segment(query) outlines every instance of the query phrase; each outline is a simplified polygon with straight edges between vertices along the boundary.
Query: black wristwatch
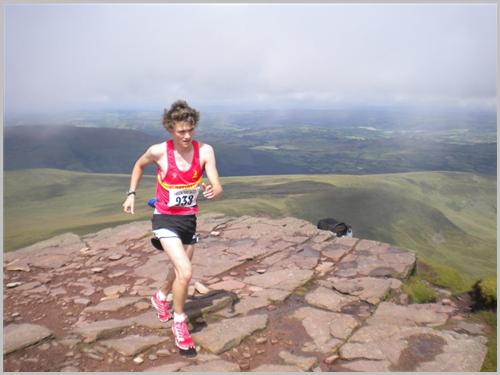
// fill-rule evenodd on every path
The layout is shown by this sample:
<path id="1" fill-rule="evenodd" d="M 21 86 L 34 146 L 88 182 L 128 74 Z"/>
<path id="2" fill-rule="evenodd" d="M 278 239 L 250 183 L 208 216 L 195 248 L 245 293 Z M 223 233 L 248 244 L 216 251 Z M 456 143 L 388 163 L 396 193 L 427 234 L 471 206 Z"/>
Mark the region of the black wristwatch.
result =
<path id="1" fill-rule="evenodd" d="M 127 194 L 127 196 L 134 195 L 135 197 L 136 193 L 135 191 L 128 191 Z"/>

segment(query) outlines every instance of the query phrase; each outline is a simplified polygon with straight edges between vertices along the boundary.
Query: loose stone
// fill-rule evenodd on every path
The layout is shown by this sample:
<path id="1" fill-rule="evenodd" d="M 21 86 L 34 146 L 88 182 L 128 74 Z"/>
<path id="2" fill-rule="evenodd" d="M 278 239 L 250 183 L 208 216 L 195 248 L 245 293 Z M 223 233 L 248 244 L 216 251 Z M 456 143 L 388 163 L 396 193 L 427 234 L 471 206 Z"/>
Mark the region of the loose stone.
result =
<path id="1" fill-rule="evenodd" d="M 265 337 L 260 337 L 256 339 L 256 344 L 263 344 L 267 342 L 269 340 Z"/>
<path id="2" fill-rule="evenodd" d="M 19 286 L 23 284 L 22 282 L 13 282 L 6 284 L 6 287 L 9 288 L 14 288 Z"/>
<path id="3" fill-rule="evenodd" d="M 86 306 L 87 306 L 91 303 L 90 299 L 84 298 L 77 298 L 73 300 L 76 304 L 80 304 Z"/>
<path id="4" fill-rule="evenodd" d="M 169 356 L 171 354 L 169 350 L 167 349 L 161 349 L 156 352 L 156 355 L 162 357 Z"/>
<path id="5" fill-rule="evenodd" d="M 141 311 L 148 310 L 150 308 L 150 304 L 146 302 L 139 302 L 135 304 L 134 303 L 134 308 L 135 307 L 137 311 Z"/>
<path id="6" fill-rule="evenodd" d="M 247 361 L 243 362 L 240 362 L 239 365 L 240 369 L 243 371 L 249 370 L 250 368 L 250 363 Z"/>
<path id="7" fill-rule="evenodd" d="M 89 352 L 90 353 L 86 353 L 86 356 L 90 358 L 98 361 L 102 361 L 104 358 L 95 353 Z"/>
<path id="8" fill-rule="evenodd" d="M 197 291 L 201 294 L 206 294 L 211 290 L 208 288 L 200 282 L 195 282 L 194 286 L 196 290 Z"/>
<path id="9" fill-rule="evenodd" d="M 49 349 L 51 347 L 50 344 L 46 343 L 45 343 L 41 345 L 40 345 L 39 349 L 43 351 L 45 351 Z"/>
<path id="10" fill-rule="evenodd" d="M 332 355 L 330 356 L 325 358 L 324 361 L 325 364 L 330 365 L 334 363 L 339 357 L 338 355 Z"/>
<path id="11" fill-rule="evenodd" d="M 123 254 L 117 253 L 113 254 L 108 257 L 109 260 L 114 261 L 121 259 L 123 256 Z"/>
<path id="12" fill-rule="evenodd" d="M 138 364 L 142 364 L 144 362 L 144 358 L 143 360 L 142 356 L 138 356 L 134 358 L 133 361 L 134 363 Z"/>

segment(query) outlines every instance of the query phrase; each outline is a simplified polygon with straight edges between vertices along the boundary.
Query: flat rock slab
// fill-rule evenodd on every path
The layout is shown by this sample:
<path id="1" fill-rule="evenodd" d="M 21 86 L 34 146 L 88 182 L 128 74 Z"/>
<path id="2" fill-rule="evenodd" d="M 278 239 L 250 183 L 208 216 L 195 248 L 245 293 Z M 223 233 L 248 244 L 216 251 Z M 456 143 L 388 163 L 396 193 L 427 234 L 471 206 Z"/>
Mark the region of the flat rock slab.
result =
<path id="1" fill-rule="evenodd" d="M 352 279 L 332 277 L 328 279 L 332 288 L 333 288 L 344 294 L 348 294 L 356 297 L 371 304 L 377 304 L 381 302 L 393 287 L 395 279 L 387 278 L 363 277 Z"/>
<path id="2" fill-rule="evenodd" d="M 322 249 L 321 253 L 324 256 L 335 262 L 337 262 L 350 251 L 351 251 L 352 247 L 343 243 L 335 242 L 331 244 L 330 244 Z"/>
<path id="3" fill-rule="evenodd" d="M 110 228 L 107 228 L 95 233 L 83 237 L 90 248 L 95 251 L 118 248 L 121 242 L 138 240 L 147 236 L 151 233 L 151 221 L 137 221 Z"/>
<path id="4" fill-rule="evenodd" d="M 167 336 L 145 336 L 133 335 L 118 339 L 113 339 L 102 341 L 101 340 L 101 344 L 114 350 L 125 356 L 134 356 L 144 351 L 153 346 L 169 340 Z"/>
<path id="5" fill-rule="evenodd" d="M 270 288 L 268 289 L 264 289 L 257 291 L 252 294 L 252 297 L 263 297 L 267 299 L 272 302 L 282 302 L 293 292 L 289 290 L 285 290 L 275 289 Z"/>
<path id="6" fill-rule="evenodd" d="M 186 372 L 194 372 L 198 373 L 211 372 L 239 372 L 240 369 L 238 364 L 222 360 L 222 359 L 215 360 L 199 364 L 193 365 L 188 366 L 181 368 L 181 371 Z"/>
<path id="7" fill-rule="evenodd" d="M 193 268 L 193 277 L 197 279 L 209 278 L 229 270 L 245 262 L 245 260 L 238 256 L 230 253 L 226 251 L 228 247 L 226 246 L 220 246 L 209 248 L 201 245 L 196 248 L 196 257 L 195 255 L 192 262 Z"/>
<path id="8" fill-rule="evenodd" d="M 85 313 L 94 312 L 112 312 L 117 311 L 123 308 L 134 304 L 145 299 L 141 297 L 124 297 L 121 298 L 106 300 L 102 302 L 95 306 L 91 306 L 87 307 L 84 311 Z"/>
<path id="9" fill-rule="evenodd" d="M 264 297 L 254 297 L 251 296 L 243 298 L 234 305 L 234 312 L 227 316 L 240 315 L 245 315 L 249 312 L 256 309 L 266 306 L 272 303 L 270 300 Z"/>
<path id="10" fill-rule="evenodd" d="M 354 360 L 358 361 L 363 359 L 377 360 L 390 364 L 391 371 L 442 371 L 453 372 L 480 371 L 487 350 L 485 338 L 480 336 L 472 337 L 451 331 L 442 331 L 427 327 L 399 327 L 395 330 L 393 326 L 380 325 L 363 327 L 350 338 L 348 343 L 342 346 L 339 351 L 341 358 L 345 360 Z"/>
<path id="11" fill-rule="evenodd" d="M 282 372 L 300 372 L 303 371 L 299 368 L 295 366 L 285 365 L 267 364 L 263 364 L 250 371 L 255 372 L 265 372 L 269 373 Z"/>
<path id="12" fill-rule="evenodd" d="M 30 261 L 34 260 L 38 256 L 44 256 L 50 254 L 58 254 L 63 255 L 78 254 L 79 250 L 85 246 L 85 243 L 76 234 L 70 233 L 66 233 L 51 238 L 47 240 L 39 242 L 24 248 L 9 252 L 4 254 L 4 261 L 12 262 L 16 259 L 26 259 Z"/>
<path id="13" fill-rule="evenodd" d="M 414 326 L 418 325 L 435 326 L 443 325 L 448 319 L 455 309 L 453 307 L 442 305 L 437 303 L 427 304 L 416 304 L 405 306 L 397 305 L 390 302 L 381 302 L 378 307 L 374 315 L 367 320 L 367 324 L 384 324 L 402 326 Z"/>
<path id="14" fill-rule="evenodd" d="M 366 371 L 380 371 L 378 366 L 389 367 L 389 371 L 450 371 L 454 372 L 479 371 L 486 354 L 486 339 L 481 336 L 471 336 L 451 331 L 432 328 L 444 324 L 453 309 L 439 304 L 432 304 L 401 306 L 386 302 L 382 302 L 372 317 L 367 320 L 365 325 L 356 331 L 339 350 L 342 360 L 352 362 L 343 362 L 340 367 L 358 371 L 360 365 L 369 366 Z M 360 362 L 366 360 L 373 360 L 368 362 Z"/>
<path id="15" fill-rule="evenodd" d="M 287 351 L 281 351 L 279 354 L 280 358 L 282 358 L 285 363 L 289 365 L 293 365 L 298 367 L 304 371 L 310 371 L 315 364 L 316 364 L 318 360 L 316 357 L 295 355 Z"/>
<path id="16" fill-rule="evenodd" d="M 52 336 L 52 331 L 45 327 L 40 325 L 24 323 L 25 324 L 10 324 L 4 328 L 4 346 L 3 351 L 4 355 L 24 348 L 37 343 L 51 336 Z"/>
<path id="17" fill-rule="evenodd" d="M 129 319 L 122 320 L 114 319 L 109 319 L 107 320 L 103 320 L 90 323 L 85 323 L 78 326 L 74 329 L 74 333 L 75 333 L 83 337 L 87 342 L 91 342 L 99 339 L 107 337 L 120 330 L 124 328 L 128 327 L 134 323 Z"/>
<path id="18" fill-rule="evenodd" d="M 158 253 L 154 255 L 150 255 L 147 261 L 142 265 L 134 268 L 134 275 L 138 278 L 151 278 L 157 281 L 164 281 L 168 271 L 169 262 L 168 257 L 165 253 L 158 251 Z"/>
<path id="19" fill-rule="evenodd" d="M 360 299 L 350 296 L 344 295 L 333 290 L 321 286 L 306 294 L 305 299 L 307 303 L 313 306 L 319 307 L 327 310 L 340 312 L 345 307 L 350 304 L 357 303 Z"/>
<path id="20" fill-rule="evenodd" d="M 357 277 L 361 276 L 384 277 L 391 277 L 403 279 L 406 278 L 414 267 L 416 262 L 416 257 L 414 253 L 391 246 L 389 244 L 365 240 L 361 240 L 356 244 L 355 249 L 345 256 L 335 267 L 334 275 L 338 277 Z"/>
<path id="21" fill-rule="evenodd" d="M 267 324 L 268 320 L 267 314 L 260 314 L 247 317 L 227 319 L 208 325 L 208 327 L 199 332 L 192 334 L 194 341 L 207 350 L 215 354 L 219 354 L 228 350 L 237 345 L 246 337 L 250 335 L 254 332 L 265 328 Z"/>
<path id="22" fill-rule="evenodd" d="M 189 363 L 187 362 L 174 362 L 176 363 L 167 364 L 148 368 L 143 371 L 146 372 L 163 372 L 161 373 L 176 372 L 180 370 L 180 369 L 189 365 Z"/>
<path id="23" fill-rule="evenodd" d="M 389 372 L 391 371 L 390 367 L 391 363 L 387 361 L 367 360 L 363 359 L 361 360 L 356 360 L 349 362 L 340 364 L 341 367 L 336 371 L 343 372 L 347 371 L 358 372 Z"/>
<path id="24" fill-rule="evenodd" d="M 271 271 L 262 274 L 246 277 L 243 281 L 247 284 L 258 286 L 264 288 L 271 288 L 292 291 L 306 283 L 313 277 L 315 271 L 308 270 L 287 269 L 283 270 Z"/>
<path id="25" fill-rule="evenodd" d="M 246 284 L 234 279 L 228 279 L 230 280 L 226 280 L 212 284 L 210 285 L 210 289 L 215 290 L 221 289 L 222 290 L 227 290 L 232 291 L 242 289 L 246 287 Z"/>
<path id="26" fill-rule="evenodd" d="M 349 315 L 331 312 L 326 311 L 310 307 L 304 307 L 298 309 L 294 312 L 293 317 L 301 321 L 307 333 L 313 340 L 317 350 L 324 353 L 330 352 L 341 345 L 344 341 L 360 323 L 354 318 Z"/>
<path id="27" fill-rule="evenodd" d="M 230 292 L 221 291 L 212 291 L 207 294 L 199 297 L 194 297 L 185 304 L 185 313 L 192 319 L 208 314 L 216 312 L 224 308 L 231 306 L 237 297 Z"/>

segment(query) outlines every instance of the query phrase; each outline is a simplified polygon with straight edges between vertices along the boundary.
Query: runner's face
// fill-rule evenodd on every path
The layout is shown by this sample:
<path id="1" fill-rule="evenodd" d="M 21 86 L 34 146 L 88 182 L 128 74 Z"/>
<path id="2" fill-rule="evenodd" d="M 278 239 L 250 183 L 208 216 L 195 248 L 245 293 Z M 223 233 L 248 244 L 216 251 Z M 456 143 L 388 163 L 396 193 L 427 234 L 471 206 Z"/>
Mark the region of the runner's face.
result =
<path id="1" fill-rule="evenodd" d="M 176 122 L 173 129 L 169 130 L 175 143 L 177 147 L 189 149 L 191 145 L 195 129 L 193 125 L 187 122 Z"/>

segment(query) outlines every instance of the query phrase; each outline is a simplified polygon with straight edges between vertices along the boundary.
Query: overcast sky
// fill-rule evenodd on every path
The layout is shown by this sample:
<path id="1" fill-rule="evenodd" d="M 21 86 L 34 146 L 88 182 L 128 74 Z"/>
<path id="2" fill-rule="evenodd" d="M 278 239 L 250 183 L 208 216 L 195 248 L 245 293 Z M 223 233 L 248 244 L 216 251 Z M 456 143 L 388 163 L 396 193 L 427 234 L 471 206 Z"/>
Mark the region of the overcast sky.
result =
<path id="1" fill-rule="evenodd" d="M 398 103 L 451 104 L 478 106 L 496 106 L 496 59 L 497 53 L 496 8 L 494 4 L 269 4 L 249 5 L 239 4 L 73 5 L 13 5 L 5 7 L 5 101 L 7 113 L 92 108 L 163 108 L 179 97 L 195 105 L 254 105 L 262 107 L 277 105 L 322 106 L 351 103 Z"/>

